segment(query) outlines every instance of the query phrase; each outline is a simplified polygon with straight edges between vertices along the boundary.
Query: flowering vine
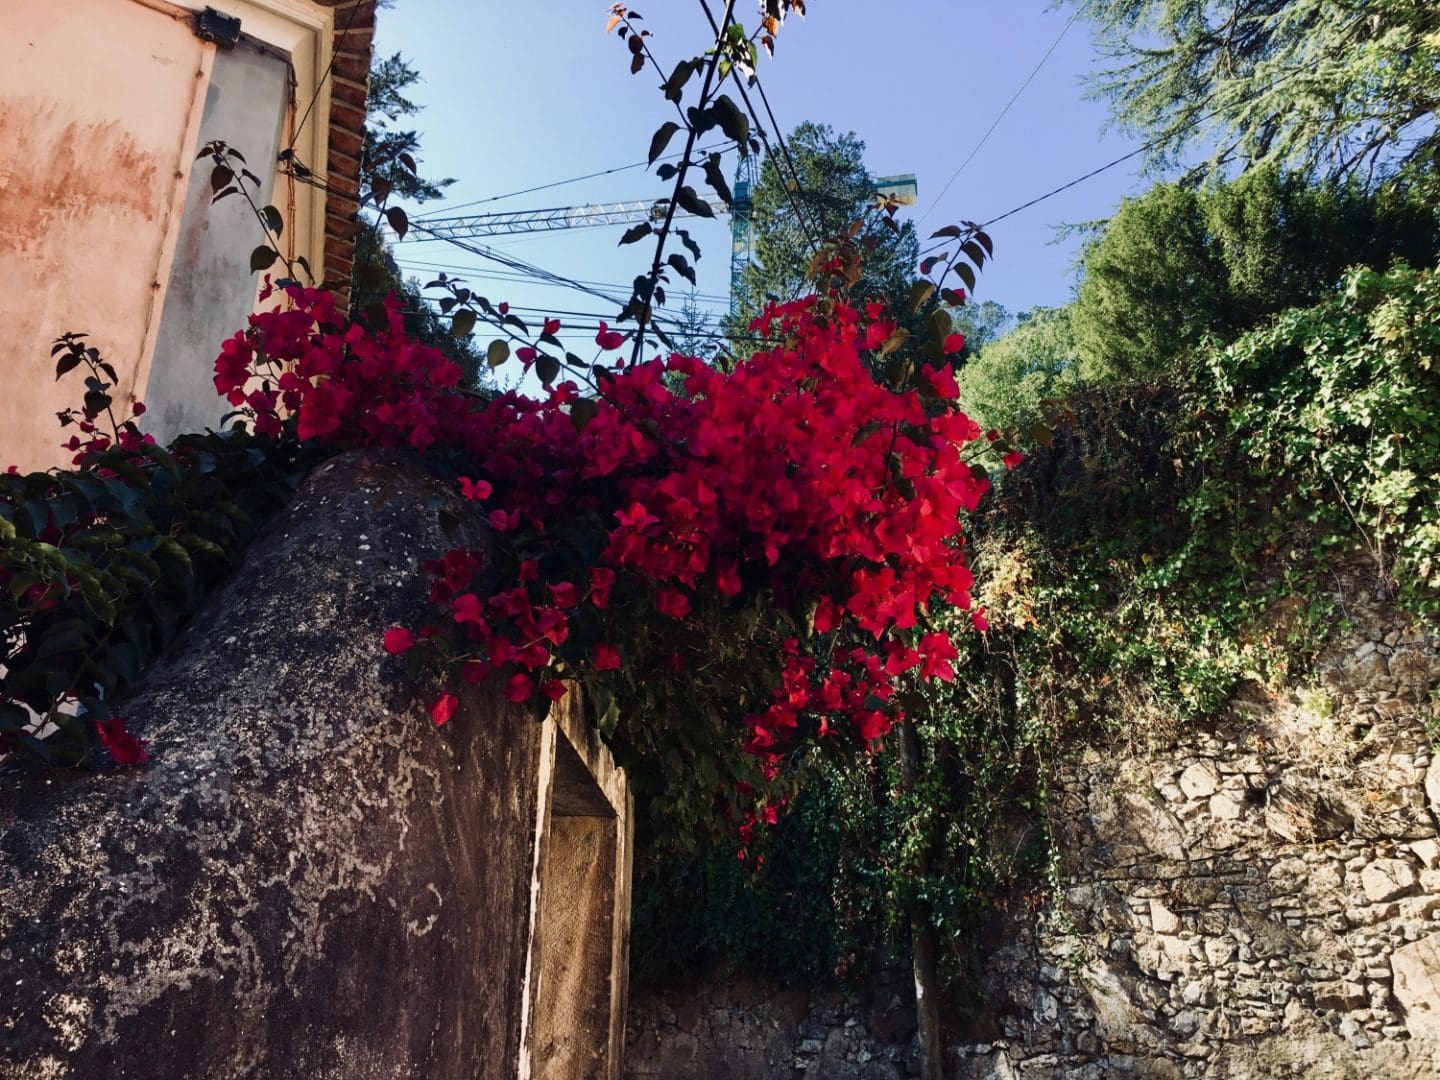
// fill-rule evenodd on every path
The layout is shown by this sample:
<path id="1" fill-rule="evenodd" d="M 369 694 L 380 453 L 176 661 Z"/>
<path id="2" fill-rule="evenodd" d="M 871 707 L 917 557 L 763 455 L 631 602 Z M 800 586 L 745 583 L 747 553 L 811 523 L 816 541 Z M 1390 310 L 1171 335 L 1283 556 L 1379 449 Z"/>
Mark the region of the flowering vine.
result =
<path id="1" fill-rule="evenodd" d="M 720 737 L 746 753 L 713 773 L 721 787 L 754 797 L 748 810 L 728 795 L 747 826 L 770 813 L 785 757 L 809 740 L 867 748 L 904 717 L 895 697 L 900 679 L 952 679 L 956 649 L 945 632 L 923 627 L 932 604 L 971 607 L 961 524 L 989 484 L 964 452 L 982 433 L 954 404 L 957 388 L 948 366 L 924 366 L 910 389 L 894 390 L 872 375 L 873 360 L 896 330 L 884 306 L 813 297 L 769 308 L 751 327 L 768 345 L 726 374 L 679 353 L 604 371 L 588 397 L 574 381 L 558 382 L 541 401 L 510 392 L 490 400 L 459 390 L 460 370 L 438 351 L 405 338 L 395 301 L 372 326 L 342 316 L 332 293 L 290 284 L 282 307 L 251 316 L 249 327 L 226 342 L 216 364 L 215 387 L 265 436 L 438 453 L 454 467 L 459 494 L 478 503 L 502 543 L 499 567 L 474 548 L 437 552 L 427 565 L 437 617 L 427 626 L 391 628 L 382 646 L 454 684 L 496 680 L 510 701 L 543 707 L 584 683 L 622 760 L 658 748 L 642 730 L 676 723 L 634 715 L 636 679 L 685 683 L 688 672 L 717 665 L 708 641 L 713 624 L 745 613 L 747 639 L 738 639 L 727 663 L 758 666 L 765 678 L 725 683 L 731 700 L 720 702 Z M 456 716 L 457 698 L 448 688 L 430 706 L 437 725 Z M 603 326 L 595 339 L 601 352 L 621 345 Z M 964 340 L 950 333 L 944 349 L 957 353 Z"/>

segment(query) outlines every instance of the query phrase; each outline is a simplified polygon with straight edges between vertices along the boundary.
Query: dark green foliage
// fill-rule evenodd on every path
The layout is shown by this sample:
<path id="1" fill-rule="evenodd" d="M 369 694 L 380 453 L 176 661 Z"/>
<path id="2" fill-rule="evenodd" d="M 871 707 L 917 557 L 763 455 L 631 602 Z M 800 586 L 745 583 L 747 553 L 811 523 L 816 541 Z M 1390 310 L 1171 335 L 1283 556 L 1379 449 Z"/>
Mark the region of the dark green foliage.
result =
<path id="1" fill-rule="evenodd" d="M 874 178 L 863 161 L 865 145 L 854 133 L 837 134 L 828 126 L 806 122 L 798 126 L 786 140 L 798 175 L 798 189 L 782 156 L 770 155 L 763 161 L 753 193 L 757 261 L 746 268 L 737 287 L 737 316 L 729 322 L 733 332 L 739 335 L 770 298 L 789 299 L 812 292 L 810 264 L 818 246 L 846 230 L 853 222 L 865 218 L 875 190 Z M 894 233 L 871 216 L 864 235 L 875 238 L 875 247 L 867 256 L 862 279 L 851 293 L 856 298 L 880 297 L 890 301 L 895 312 L 903 312 L 918 260 L 918 247 L 913 226 L 907 222 Z"/>
<path id="2" fill-rule="evenodd" d="M 1078 367 L 1068 308 L 1041 308 L 1018 315 L 1014 329 L 987 342 L 983 339 L 957 374 L 961 407 L 986 430 L 1009 428 L 1032 423 L 1043 415 L 1042 401 L 1068 396 L 1078 380 Z"/>
<path id="3" fill-rule="evenodd" d="M 757 872 L 736 858 L 735 844 L 721 844 L 702 858 L 654 860 L 637 866 L 632 915 L 632 972 L 637 983 L 651 984 L 688 976 L 698 967 L 714 965 L 763 973 L 785 982 L 824 980 L 884 935 L 872 912 L 851 912 L 836 902 L 847 833 L 863 827 L 863 820 L 845 806 L 830 771 L 816 771 L 793 808 L 771 835 L 765 863 Z"/>
<path id="4" fill-rule="evenodd" d="M 95 743 L 94 722 L 110 717 L 110 702 L 130 687 L 229 568 L 269 514 L 280 508 L 324 452 L 254 437 L 239 428 L 227 432 L 181 437 L 167 449 L 149 446 L 139 455 L 115 448 L 95 458 L 92 471 L 0 475 L 0 656 L 5 657 L 0 699 L 22 703 L 61 727 L 44 745 L 19 735 L 31 722 L 23 708 L 0 704 L 0 750 L 12 739 L 46 761 L 83 761 Z M 84 721 L 51 708 L 67 694 L 85 708 Z"/>
<path id="5" fill-rule="evenodd" d="M 1368 188 L 1392 176 L 1433 183 L 1440 136 L 1434 117 L 1440 105 L 1440 7 L 1429 0 L 1378 0 L 1362 4 L 1328 0 L 1072 0 L 1091 23 L 1095 44 L 1115 65 L 1093 78 L 1096 94 L 1110 99 L 1120 124 L 1155 146 L 1150 155 L 1151 167 L 1167 168 L 1187 161 L 1186 151 L 1196 145 L 1210 154 L 1198 172 L 1220 175 L 1227 165 L 1276 165 L 1311 176 L 1358 180 Z"/>
<path id="6" fill-rule="evenodd" d="M 1045 832 L 1026 819 L 1039 802 L 1034 782 L 1042 731 L 1015 710 L 1013 687 L 974 639 L 957 682 L 921 707 L 924 774 L 912 792 L 900 794 L 899 765 L 892 748 L 861 763 L 838 764 L 816 755 L 795 806 L 765 840 L 765 864 L 756 872 L 737 861 L 733 841 L 697 858 L 658 857 L 636 871 L 631 965 L 637 983 L 661 982 L 710 966 L 751 971 L 785 982 L 864 978 L 874 957 L 901 955 L 908 949 L 907 903 L 917 897 L 928 905 L 945 946 L 941 975 L 952 987 L 964 984 L 977 924 L 992 898 L 1038 871 L 1045 861 Z M 1006 819 L 1020 823 L 998 835 L 995 822 Z"/>
<path id="7" fill-rule="evenodd" d="M 427 301 L 418 280 L 404 276 L 376 226 L 365 224 L 357 232 L 351 304 L 360 309 L 372 307 L 393 291 L 403 300 L 405 331 L 416 340 L 439 349 L 464 370 L 464 385 L 481 390 L 493 385 L 493 377 L 483 349 L 469 335 L 457 336 L 452 332 L 451 320 L 443 316 Z"/>
<path id="8" fill-rule="evenodd" d="M 418 131 L 397 129 L 393 126 L 402 119 L 417 115 L 423 109 L 405 95 L 406 90 L 420 80 L 419 72 L 397 52 L 388 57 L 375 60 L 371 67 L 367 100 L 367 120 L 361 166 L 363 187 L 370 189 L 378 178 L 388 183 L 393 194 L 405 200 L 420 203 L 444 197 L 444 189 L 456 181 L 450 178 L 434 180 L 423 177 L 400 162 L 401 155 L 409 155 L 412 159 L 419 153 L 420 139 Z"/>
<path id="9" fill-rule="evenodd" d="M 1385 265 L 1396 257 L 1427 265 L 1440 251 L 1440 222 L 1430 205 L 1392 195 L 1368 196 L 1356 186 L 1312 186 L 1272 169 L 1258 169 L 1233 182 L 1198 191 L 1164 183 L 1123 205 L 1084 254 L 1083 279 L 1070 315 L 1081 378 L 1091 383 L 1118 378 L 1154 378 L 1173 368 L 1180 358 L 1207 339 L 1228 341 L 1279 310 L 1314 303 L 1335 287 L 1346 267 L 1358 264 Z"/>

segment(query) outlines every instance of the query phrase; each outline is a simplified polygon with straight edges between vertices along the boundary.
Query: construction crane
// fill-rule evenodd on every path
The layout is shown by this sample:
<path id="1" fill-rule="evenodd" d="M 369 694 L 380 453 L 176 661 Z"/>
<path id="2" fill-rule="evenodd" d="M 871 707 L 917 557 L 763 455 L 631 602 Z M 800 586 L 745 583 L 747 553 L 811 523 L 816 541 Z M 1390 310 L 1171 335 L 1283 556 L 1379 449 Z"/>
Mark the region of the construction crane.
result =
<path id="1" fill-rule="evenodd" d="M 565 207 L 423 219 L 426 232 L 441 238 L 473 238 L 647 222 L 662 223 L 669 208 L 669 199 L 640 199 Z M 706 200 L 714 214 L 728 213 L 729 208 L 720 200 Z M 674 217 L 694 216 L 677 206 Z"/>
<path id="2" fill-rule="evenodd" d="M 576 206 L 429 218 L 422 221 L 429 237 L 463 239 L 605 226 L 663 222 L 671 209 L 669 199 L 640 199 Z M 755 258 L 755 233 L 753 211 L 753 190 L 759 176 L 754 156 L 746 154 L 738 162 L 730 206 L 717 199 L 705 200 L 714 215 L 731 214 L 730 311 L 734 314 L 738 300 L 738 284 L 744 269 Z M 876 194 L 911 206 L 916 201 L 917 187 L 913 173 L 876 179 Z M 672 217 L 683 218 L 696 216 L 677 205 Z"/>

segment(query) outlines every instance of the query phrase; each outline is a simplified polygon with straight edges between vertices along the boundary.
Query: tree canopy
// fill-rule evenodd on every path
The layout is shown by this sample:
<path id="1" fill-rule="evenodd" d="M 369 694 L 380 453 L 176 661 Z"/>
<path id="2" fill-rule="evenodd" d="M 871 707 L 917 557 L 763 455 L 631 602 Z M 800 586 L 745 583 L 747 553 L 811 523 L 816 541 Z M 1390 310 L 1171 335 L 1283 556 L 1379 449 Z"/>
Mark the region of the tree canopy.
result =
<path id="1" fill-rule="evenodd" d="M 1435 111 L 1440 107 L 1440 7 L 1429 0 L 1378 0 L 1362 3 L 1327 0 L 1241 0 L 1223 4 L 1205 0 L 1072 0 L 1092 28 L 1095 46 L 1115 64 L 1092 78 L 1094 94 L 1111 99 L 1119 124 L 1152 144 L 1150 166 L 1165 169 L 1183 162 L 1193 146 L 1211 148 L 1199 171 L 1215 175 L 1232 165 L 1276 164 L 1315 176 L 1358 180 L 1368 187 L 1392 177 L 1432 177 L 1440 140 Z"/>
<path id="2" fill-rule="evenodd" d="M 1357 183 L 1312 185 L 1296 174 L 1282 175 L 1277 167 L 1263 167 L 1226 183 L 1198 190 L 1162 183 L 1138 198 L 1125 201 L 1084 255 L 1082 281 L 1073 307 L 1072 322 L 1081 375 L 1086 381 L 1154 375 L 1209 335 L 1228 341 L 1278 311 L 1316 302 L 1338 283 L 1346 267 L 1361 263 L 1384 267 L 1397 258 L 1428 265 L 1440 250 L 1440 229 L 1435 212 L 1416 196 L 1366 193 Z"/>
<path id="3" fill-rule="evenodd" d="M 985 429 L 1005 429 L 1030 422 L 1043 415 L 1042 401 L 1064 396 L 1074 385 L 1078 374 L 1069 308 L 1038 308 L 1020 315 L 1014 330 L 987 343 L 982 340 L 973 355 L 957 375 L 962 408 Z"/>
<path id="4" fill-rule="evenodd" d="M 400 163 L 402 153 L 413 160 L 419 150 L 420 136 L 417 130 L 395 130 L 392 126 L 402 118 L 415 116 L 422 110 L 404 92 L 421 79 L 418 70 L 398 52 L 372 63 L 361 171 L 362 188 L 369 190 L 388 184 L 394 196 L 419 203 L 441 198 L 453 179 L 430 180 Z M 491 382 L 488 366 L 469 337 L 453 336 L 449 323 L 429 305 L 417 280 L 405 278 L 377 226 L 363 219 L 355 240 L 352 298 L 357 306 L 374 308 L 391 291 L 403 297 L 405 331 L 420 342 L 437 347 L 462 368 L 468 385 L 481 386 Z"/>
<path id="5" fill-rule="evenodd" d="M 795 179 L 784 156 L 766 156 L 752 193 L 756 234 L 756 260 L 745 269 L 737 286 L 737 314 L 731 329 L 739 332 L 765 305 L 767 297 L 792 297 L 808 291 L 809 265 L 818 245 L 849 227 L 852 222 L 865 217 L 875 189 L 875 179 L 864 163 L 865 144 L 853 131 L 838 135 L 827 125 L 806 122 L 798 126 L 786 140 L 794 165 Z M 863 277 L 851 294 L 857 297 L 877 296 L 889 299 L 896 310 L 901 312 L 919 257 L 913 225 L 906 223 L 895 233 L 872 219 L 864 235 L 875 239 L 874 249 L 867 257 Z"/>

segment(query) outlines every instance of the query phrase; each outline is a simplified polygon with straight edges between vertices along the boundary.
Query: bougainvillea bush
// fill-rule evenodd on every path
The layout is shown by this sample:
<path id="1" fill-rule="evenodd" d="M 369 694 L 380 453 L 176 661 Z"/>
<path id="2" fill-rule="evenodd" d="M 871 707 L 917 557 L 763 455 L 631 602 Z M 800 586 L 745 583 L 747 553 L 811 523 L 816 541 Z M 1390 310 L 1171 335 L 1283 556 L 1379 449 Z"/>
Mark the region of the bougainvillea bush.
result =
<path id="1" fill-rule="evenodd" d="M 215 385 L 243 417 L 237 430 L 218 440 L 320 454 L 352 447 L 407 448 L 427 456 L 499 534 L 499 566 L 469 548 L 427 553 L 434 615 L 425 625 L 392 628 L 375 648 L 406 657 L 412 674 L 437 673 L 444 687 L 428 703 L 437 726 L 456 718 L 456 685 L 494 680 L 511 701 L 544 707 L 582 685 L 599 725 L 633 778 L 643 816 L 671 838 L 694 836 L 705 823 L 724 822 L 748 844 L 757 823 L 776 820 L 792 788 L 786 760 L 810 743 L 841 753 L 865 753 L 904 718 L 896 694 L 908 680 L 951 679 L 956 647 L 927 621 L 933 606 L 971 607 L 961 522 L 987 488 L 984 472 L 966 462 L 965 450 L 981 433 L 954 405 L 956 387 L 948 366 L 923 367 L 902 391 L 876 381 L 871 362 L 896 330 L 884 307 L 813 297 L 770 308 L 752 326 L 768 345 L 727 373 L 683 355 L 585 369 L 586 383 L 558 382 L 542 400 L 511 393 L 490 399 L 461 389 L 459 369 L 438 351 L 405 338 L 396 302 L 355 322 L 339 310 L 334 293 L 292 285 L 264 293 L 273 305 L 222 346 Z M 121 493 L 140 490 L 159 471 L 184 476 L 197 460 L 132 440 L 81 448 L 78 473 Z M 12 666 L 23 677 L 26 654 L 62 648 L 38 628 L 53 594 L 30 585 L 7 593 Z M 89 513 L 76 531 L 5 491 L 0 500 L 1 527 L 46 531 L 50 547 L 100 542 L 105 512 Z M 107 707 L 82 690 L 79 669 L 47 676 L 50 705 L 90 697 L 108 746 L 121 737 Z M 103 618 L 73 630 L 77 652 L 111 629 Z M 7 672 L 7 746 L 23 739 Z M 622 335 L 603 326 L 596 338 L 597 358 L 621 347 Z M 127 742 L 119 756 L 134 763 L 144 755 Z"/>
<path id="2" fill-rule="evenodd" d="M 427 625 L 391 628 L 383 646 L 454 683 L 497 680 L 510 700 L 544 707 L 583 684 L 602 730 L 634 777 L 639 802 L 675 837 L 727 814 L 746 843 L 757 821 L 776 819 L 786 796 L 786 757 L 815 740 L 844 751 L 865 751 L 903 718 L 894 698 L 902 679 L 952 678 L 953 643 L 924 624 L 931 605 L 971 606 L 961 523 L 988 485 L 963 452 L 981 433 L 953 404 L 956 387 L 948 368 L 932 367 L 899 393 L 875 380 L 867 360 L 896 330 L 881 304 L 861 310 L 834 299 L 809 298 L 770 308 L 752 327 L 769 345 L 725 374 L 683 354 L 595 370 L 593 393 L 584 397 L 577 382 L 560 382 L 541 400 L 510 393 L 490 400 L 457 390 L 460 371 L 437 351 L 405 339 L 395 310 L 365 326 L 342 317 L 330 292 L 290 287 L 283 307 L 252 317 L 250 327 L 224 344 L 215 384 L 262 434 L 340 445 L 413 448 L 439 459 L 503 540 L 501 566 L 488 566 L 478 550 L 436 552 L 428 563 L 435 616 Z M 453 719 L 457 698 L 445 689 L 430 706 L 437 725 Z M 622 335 L 603 326 L 595 339 L 600 354 L 620 348 Z"/>

